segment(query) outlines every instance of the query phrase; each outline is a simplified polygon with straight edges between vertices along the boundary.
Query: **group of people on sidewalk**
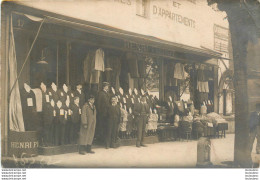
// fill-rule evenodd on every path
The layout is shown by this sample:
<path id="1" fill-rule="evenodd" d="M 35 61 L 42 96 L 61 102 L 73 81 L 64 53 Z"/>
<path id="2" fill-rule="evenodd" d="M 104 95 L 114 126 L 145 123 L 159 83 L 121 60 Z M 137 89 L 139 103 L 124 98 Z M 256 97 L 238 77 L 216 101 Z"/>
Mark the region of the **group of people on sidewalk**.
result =
<path id="1" fill-rule="evenodd" d="M 119 107 L 117 96 L 109 93 L 110 84 L 106 82 L 103 82 L 103 88 L 98 94 L 95 103 L 95 97 L 92 95 L 88 96 L 87 101 L 82 108 L 81 121 L 79 137 L 79 154 L 83 155 L 87 152 L 88 153 L 94 153 L 91 148 L 94 136 L 103 141 L 105 145 L 106 149 L 111 148 L 115 148 L 119 146 L 118 139 L 118 131 L 120 122 L 121 114 L 120 105 Z M 137 137 L 136 146 L 141 148 L 141 146 L 145 147 L 144 140 L 146 123 L 148 122 L 148 118 L 150 113 L 150 108 L 146 101 L 146 96 L 141 96 L 140 101 L 134 105 L 133 109 L 133 113 L 136 119 L 137 133 Z M 97 127 L 98 131 L 95 133 Z"/>

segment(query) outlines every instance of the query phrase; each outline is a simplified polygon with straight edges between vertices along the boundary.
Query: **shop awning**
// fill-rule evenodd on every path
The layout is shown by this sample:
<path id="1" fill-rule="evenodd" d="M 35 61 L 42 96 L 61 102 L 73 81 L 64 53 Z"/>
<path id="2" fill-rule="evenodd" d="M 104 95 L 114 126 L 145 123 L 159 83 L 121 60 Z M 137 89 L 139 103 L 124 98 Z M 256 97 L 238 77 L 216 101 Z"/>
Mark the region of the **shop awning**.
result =
<path id="1" fill-rule="evenodd" d="M 39 21 L 39 18 L 45 18 L 45 23 L 49 23 L 64 26 L 89 33 L 123 40 L 140 44 L 141 45 L 145 45 L 176 52 L 185 54 L 187 58 L 196 58 L 202 60 L 200 61 L 205 61 L 211 59 L 221 59 L 222 54 L 213 50 L 203 47 L 199 48 L 173 42 L 167 41 L 151 36 L 144 35 L 131 32 L 112 27 L 102 24 L 86 21 L 81 20 L 69 17 L 62 16 L 56 17 L 48 15 L 43 15 L 40 17 L 35 17 L 30 15 L 24 14 L 18 12 L 18 14 L 23 15 L 33 21 Z M 47 14 L 49 13 L 44 13 Z"/>
<path id="2" fill-rule="evenodd" d="M 90 33 L 117 38 L 125 39 L 126 40 L 133 41 L 137 43 L 150 45 L 154 46 L 158 46 L 158 47 L 185 53 L 194 54 L 205 57 L 206 59 L 215 58 L 222 58 L 220 53 L 203 47 L 199 48 L 189 46 L 172 42 L 163 40 L 160 39 L 152 36 L 148 36 L 134 33 L 111 27 L 106 25 L 94 23 L 92 22 L 86 22 L 84 23 L 66 20 L 48 16 L 46 16 L 47 18 L 47 22 L 50 23 L 58 24 L 64 26 L 68 26 L 81 31 L 86 31 Z"/>

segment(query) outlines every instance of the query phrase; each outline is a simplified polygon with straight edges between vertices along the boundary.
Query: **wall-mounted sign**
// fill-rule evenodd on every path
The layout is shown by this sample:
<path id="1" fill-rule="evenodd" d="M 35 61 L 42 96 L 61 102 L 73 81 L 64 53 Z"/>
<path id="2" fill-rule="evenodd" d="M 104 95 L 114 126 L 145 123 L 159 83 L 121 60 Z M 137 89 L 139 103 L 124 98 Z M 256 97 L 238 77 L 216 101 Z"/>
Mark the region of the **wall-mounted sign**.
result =
<path id="1" fill-rule="evenodd" d="M 174 57 L 176 58 L 175 52 L 173 51 L 160 48 L 152 46 L 144 45 L 146 44 L 141 44 L 129 41 L 124 41 L 124 45 L 125 49 L 127 49 L 137 52 L 143 53 L 147 53 L 156 55 L 160 56 L 161 54 L 161 56 Z"/>
<path id="2" fill-rule="evenodd" d="M 229 58 L 229 31 L 228 29 L 221 26 L 215 24 L 214 27 L 214 50 L 215 50 L 222 53 L 224 57 Z"/>

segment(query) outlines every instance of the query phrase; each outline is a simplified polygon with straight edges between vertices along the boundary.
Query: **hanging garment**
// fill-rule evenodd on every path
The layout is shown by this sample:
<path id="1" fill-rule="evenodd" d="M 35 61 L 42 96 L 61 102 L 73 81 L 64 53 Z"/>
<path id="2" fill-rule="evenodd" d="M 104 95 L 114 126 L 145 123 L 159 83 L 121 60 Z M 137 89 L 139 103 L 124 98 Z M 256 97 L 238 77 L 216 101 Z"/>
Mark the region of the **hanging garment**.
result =
<path id="1" fill-rule="evenodd" d="M 208 71 L 206 70 L 199 69 L 197 73 L 197 80 L 200 81 L 204 82 L 209 80 L 209 78 Z"/>
<path id="2" fill-rule="evenodd" d="M 42 99 L 42 91 L 38 88 L 34 89 L 31 90 L 34 92 L 36 100 L 36 111 L 38 112 L 42 112 L 42 102 L 43 104 Z"/>
<path id="3" fill-rule="evenodd" d="M 101 74 L 100 71 L 93 70 L 95 71 L 92 71 L 90 79 L 90 83 L 93 84 L 98 84 L 99 83 L 100 75 Z"/>
<path id="4" fill-rule="evenodd" d="M 132 53 L 127 53 L 126 57 L 128 64 L 130 74 L 132 78 L 138 78 L 139 76 L 138 69 L 138 65 L 137 60 L 138 62 L 137 58 L 138 59 L 136 55 Z"/>
<path id="5" fill-rule="evenodd" d="M 121 67 L 119 76 L 120 86 L 121 87 L 126 90 L 127 89 L 129 89 L 129 77 L 128 79 L 129 68 L 127 60 L 122 60 L 121 63 Z"/>
<path id="6" fill-rule="evenodd" d="M 134 89 L 134 79 L 132 79 L 130 73 L 128 73 L 129 84 L 129 88 Z"/>
<path id="7" fill-rule="evenodd" d="M 203 82 L 199 81 L 197 83 L 197 90 L 200 92 L 207 92 L 208 93 L 209 92 L 209 88 L 208 81 Z"/>
<path id="8" fill-rule="evenodd" d="M 86 83 L 90 83 L 91 75 L 93 68 L 94 64 L 93 66 L 94 63 L 95 51 L 89 51 L 85 58 L 83 63 L 83 67 L 84 79 Z"/>
<path id="9" fill-rule="evenodd" d="M 183 79 L 187 78 L 185 76 L 184 68 L 184 65 L 180 63 L 176 63 L 174 69 L 174 78 L 183 80 Z"/>
<path id="10" fill-rule="evenodd" d="M 105 71 L 104 62 L 104 51 L 100 48 L 98 49 L 97 49 L 95 53 L 94 66 L 94 70 L 100 71 L 104 72 Z"/>
<path id="11" fill-rule="evenodd" d="M 138 69 L 139 77 L 141 78 L 145 78 L 146 74 L 146 72 L 145 61 L 143 60 L 139 60 L 138 63 Z"/>
<path id="12" fill-rule="evenodd" d="M 120 85 L 120 80 L 119 78 L 121 70 L 121 59 L 118 57 L 114 57 L 113 59 L 112 66 L 113 70 L 112 79 L 113 83 L 112 83 L 116 89 L 119 89 Z"/>
<path id="13" fill-rule="evenodd" d="M 174 64 L 175 66 L 174 62 L 167 62 L 169 63 L 165 64 L 166 70 L 166 85 L 169 86 L 176 86 L 176 82 L 177 82 L 175 78 L 174 80 Z"/>
<path id="14" fill-rule="evenodd" d="M 113 69 L 113 56 L 106 56 L 106 59 L 104 60 L 105 66 L 105 71 L 112 71 Z"/>

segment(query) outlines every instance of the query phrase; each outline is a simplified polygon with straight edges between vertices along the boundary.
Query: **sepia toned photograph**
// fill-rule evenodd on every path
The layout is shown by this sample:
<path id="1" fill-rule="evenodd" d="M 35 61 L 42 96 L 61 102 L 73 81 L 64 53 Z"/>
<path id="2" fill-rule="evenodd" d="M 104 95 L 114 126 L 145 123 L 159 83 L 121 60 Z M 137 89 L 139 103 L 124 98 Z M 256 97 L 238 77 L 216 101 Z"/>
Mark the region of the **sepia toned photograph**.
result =
<path id="1" fill-rule="evenodd" d="M 1 2 L 1 85 L 0 89 L 1 115 L 1 168 L 220 168 L 259 168 L 260 154 L 260 0 L 66 0 L 19 0 Z"/>

